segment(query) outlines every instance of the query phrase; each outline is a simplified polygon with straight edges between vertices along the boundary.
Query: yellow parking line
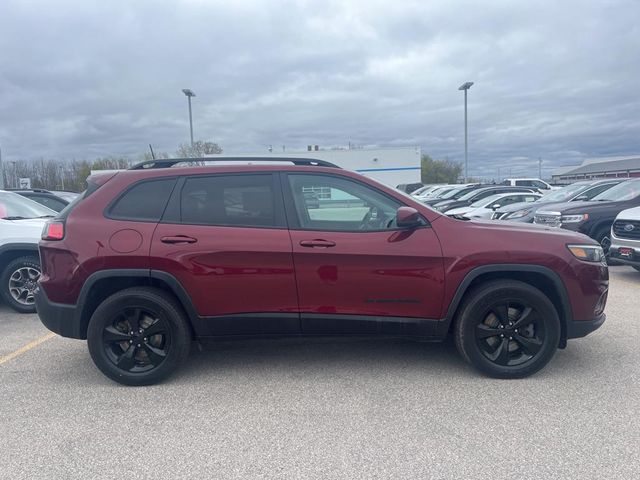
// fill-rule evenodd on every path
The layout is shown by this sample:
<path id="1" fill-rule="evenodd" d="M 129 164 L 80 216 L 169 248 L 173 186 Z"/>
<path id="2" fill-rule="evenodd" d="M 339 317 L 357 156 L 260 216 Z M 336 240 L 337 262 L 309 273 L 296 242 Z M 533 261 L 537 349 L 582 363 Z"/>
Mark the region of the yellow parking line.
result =
<path id="1" fill-rule="evenodd" d="M 51 332 L 25 345 L 19 349 L 15 351 L 4 356 L 0 357 L 0 365 L 1 365 L 25 353 L 39 345 L 47 341 L 56 336 L 56 333 Z"/>

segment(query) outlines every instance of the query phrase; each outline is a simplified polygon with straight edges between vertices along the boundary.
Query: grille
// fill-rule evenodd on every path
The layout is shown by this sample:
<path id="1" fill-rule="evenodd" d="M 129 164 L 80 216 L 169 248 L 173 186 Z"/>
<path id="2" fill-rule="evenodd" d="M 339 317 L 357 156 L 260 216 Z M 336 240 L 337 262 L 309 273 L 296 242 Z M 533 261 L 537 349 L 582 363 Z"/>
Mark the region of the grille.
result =
<path id="1" fill-rule="evenodd" d="M 621 238 L 625 238 L 629 239 L 640 240 L 640 221 L 626 220 L 616 220 L 613 225 L 613 232 L 616 237 Z"/>
<path id="2" fill-rule="evenodd" d="M 539 224 L 556 227 L 559 227 L 561 224 L 561 219 L 560 215 L 548 214 L 540 214 L 536 213 L 534 217 L 534 223 Z"/>

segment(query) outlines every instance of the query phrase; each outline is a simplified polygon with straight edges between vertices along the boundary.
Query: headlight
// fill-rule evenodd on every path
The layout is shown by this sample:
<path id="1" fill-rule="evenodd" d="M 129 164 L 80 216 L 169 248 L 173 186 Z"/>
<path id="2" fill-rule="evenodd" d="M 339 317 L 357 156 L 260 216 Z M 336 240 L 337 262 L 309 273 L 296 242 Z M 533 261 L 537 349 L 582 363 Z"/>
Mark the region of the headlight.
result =
<path id="1" fill-rule="evenodd" d="M 509 219 L 514 219 L 521 218 L 526 216 L 530 213 L 531 209 L 523 209 L 511 213 L 504 216 L 502 219 L 506 220 Z"/>
<path id="2" fill-rule="evenodd" d="M 577 214 L 575 215 L 562 215 L 561 218 L 561 223 L 578 223 L 584 221 L 585 221 L 589 218 L 589 214 Z"/>
<path id="3" fill-rule="evenodd" d="M 603 249 L 598 245 L 567 245 L 567 247 L 572 254 L 577 258 L 581 260 L 592 262 L 604 262 L 605 256 Z"/>

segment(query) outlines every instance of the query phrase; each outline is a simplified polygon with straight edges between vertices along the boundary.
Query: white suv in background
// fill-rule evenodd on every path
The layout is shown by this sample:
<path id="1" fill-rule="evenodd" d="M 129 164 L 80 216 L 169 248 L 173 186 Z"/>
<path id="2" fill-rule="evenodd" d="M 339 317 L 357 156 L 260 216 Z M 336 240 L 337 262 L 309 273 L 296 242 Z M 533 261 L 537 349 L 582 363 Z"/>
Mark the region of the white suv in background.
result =
<path id="1" fill-rule="evenodd" d="M 502 185 L 516 186 L 523 187 L 530 187 L 537 188 L 542 193 L 557 189 L 559 187 L 553 187 L 546 182 L 540 179 L 534 178 L 512 178 L 510 179 L 505 179 L 502 183 Z"/>
<path id="2" fill-rule="evenodd" d="M 0 295 L 11 308 L 22 313 L 35 313 L 34 293 L 41 270 L 38 249 L 38 245 L 44 225 L 48 219 L 57 215 L 55 211 L 15 193 L 0 190 Z"/>
<path id="3" fill-rule="evenodd" d="M 611 245 L 609 251 L 610 258 L 631 266 L 640 272 L 640 207 L 634 207 L 620 212 L 617 216 L 612 226 L 611 235 Z"/>

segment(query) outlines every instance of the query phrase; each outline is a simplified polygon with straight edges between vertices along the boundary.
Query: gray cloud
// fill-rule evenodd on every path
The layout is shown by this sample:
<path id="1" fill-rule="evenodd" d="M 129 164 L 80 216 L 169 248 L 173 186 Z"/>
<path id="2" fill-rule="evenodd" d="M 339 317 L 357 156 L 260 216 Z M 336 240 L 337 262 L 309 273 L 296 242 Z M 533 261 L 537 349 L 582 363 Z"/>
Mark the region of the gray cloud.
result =
<path id="1" fill-rule="evenodd" d="M 0 145 L 6 160 L 29 158 L 89 158 L 105 155 L 138 155 L 151 142 L 157 150 L 171 150 L 189 138 L 186 101 L 180 89 L 193 88 L 195 137 L 219 142 L 227 152 L 264 151 L 269 144 L 295 149 L 313 143 L 328 147 L 336 145 L 419 145 L 432 156 L 463 160 L 463 95 L 456 88 L 467 79 L 476 83 L 469 92 L 470 174 L 488 176 L 537 173 L 537 157 L 543 158 L 546 175 L 556 166 L 576 163 L 589 156 L 640 153 L 640 101 L 634 84 L 640 76 L 640 6 L 636 1 L 554 2 L 352 1 L 189 1 L 165 2 L 112 0 L 108 2 L 4 0 L 0 5 Z"/>

